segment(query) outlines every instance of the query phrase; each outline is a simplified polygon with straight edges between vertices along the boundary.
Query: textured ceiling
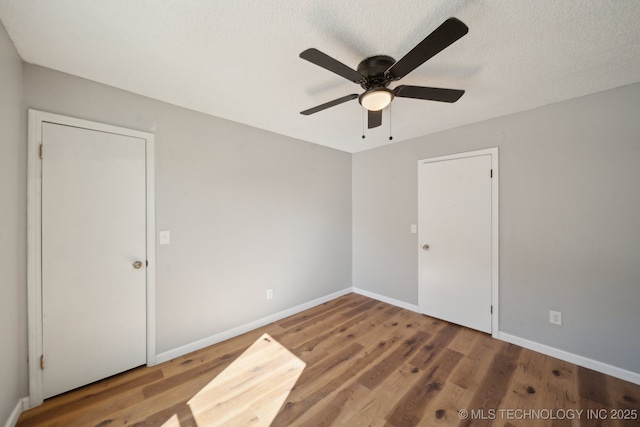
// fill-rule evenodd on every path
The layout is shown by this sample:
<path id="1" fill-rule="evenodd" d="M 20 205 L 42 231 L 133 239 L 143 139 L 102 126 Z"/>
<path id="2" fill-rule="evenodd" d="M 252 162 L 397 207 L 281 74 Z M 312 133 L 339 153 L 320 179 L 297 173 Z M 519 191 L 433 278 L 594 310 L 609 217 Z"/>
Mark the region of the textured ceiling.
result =
<path id="1" fill-rule="evenodd" d="M 455 104 L 396 98 L 391 106 L 393 143 L 470 123 L 602 91 L 640 81 L 640 0 L 476 0 L 413 0 L 392 2 L 379 0 L 243 0 L 235 1 L 193 0 L 0 0 L 0 17 L 24 61 L 51 68 L 212 115 L 349 152 L 356 152 L 391 143 L 389 113 L 385 109 L 382 127 L 365 131 L 366 139 L 362 140 L 364 111 L 356 99 L 307 117 L 298 112 L 362 89 L 358 86 L 297 56 L 304 50 L 313 46 L 353 68 L 365 57 L 383 54 L 399 59 L 451 15 L 468 25 L 470 33 L 395 84 L 432 86 L 467 90 L 464 96 Z"/>

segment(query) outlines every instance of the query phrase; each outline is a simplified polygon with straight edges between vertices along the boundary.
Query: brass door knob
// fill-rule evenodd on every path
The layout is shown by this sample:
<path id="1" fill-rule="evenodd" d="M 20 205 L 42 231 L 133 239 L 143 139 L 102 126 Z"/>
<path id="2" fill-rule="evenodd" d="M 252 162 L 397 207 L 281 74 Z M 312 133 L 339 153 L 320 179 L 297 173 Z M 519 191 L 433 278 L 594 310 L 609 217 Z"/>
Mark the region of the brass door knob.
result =
<path id="1" fill-rule="evenodd" d="M 143 263 L 141 261 L 137 261 L 133 263 L 133 267 L 136 269 L 140 269 L 142 267 Z"/>
<path id="2" fill-rule="evenodd" d="M 426 251 L 427 250 L 429 250 L 429 246 L 428 244 L 424 244 L 422 247 L 422 249 Z"/>

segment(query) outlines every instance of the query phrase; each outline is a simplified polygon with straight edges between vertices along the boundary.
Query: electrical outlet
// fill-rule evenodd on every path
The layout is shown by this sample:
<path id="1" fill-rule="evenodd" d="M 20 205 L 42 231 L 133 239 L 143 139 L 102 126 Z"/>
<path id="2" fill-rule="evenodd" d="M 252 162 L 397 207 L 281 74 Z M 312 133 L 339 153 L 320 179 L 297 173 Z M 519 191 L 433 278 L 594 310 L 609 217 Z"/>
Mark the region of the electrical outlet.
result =
<path id="1" fill-rule="evenodd" d="M 551 324 L 560 325 L 562 324 L 562 316 L 561 312 L 551 310 L 550 313 L 550 320 L 549 320 Z"/>
<path id="2" fill-rule="evenodd" d="M 273 288 L 268 288 L 267 291 L 267 298 L 268 300 L 273 299 L 274 294 L 273 292 Z"/>

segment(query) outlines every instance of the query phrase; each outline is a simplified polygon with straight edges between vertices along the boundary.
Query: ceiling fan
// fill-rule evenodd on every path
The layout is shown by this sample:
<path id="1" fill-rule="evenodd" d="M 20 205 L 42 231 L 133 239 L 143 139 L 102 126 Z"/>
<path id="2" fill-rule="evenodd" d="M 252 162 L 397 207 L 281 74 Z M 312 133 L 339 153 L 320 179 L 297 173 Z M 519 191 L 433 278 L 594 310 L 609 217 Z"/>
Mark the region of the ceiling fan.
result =
<path id="1" fill-rule="evenodd" d="M 310 115 L 345 102 L 358 98 L 361 105 L 368 110 L 368 129 L 380 126 L 382 122 L 382 110 L 390 104 L 394 97 L 401 97 L 454 103 L 464 94 L 464 90 L 402 85 L 398 86 L 393 89 L 387 89 L 390 83 L 399 80 L 462 37 L 468 32 L 468 27 L 461 21 L 453 17 L 448 19 L 437 28 L 402 58 L 396 62 L 392 57 L 384 55 L 378 55 L 367 58 L 360 62 L 356 71 L 333 58 L 314 48 L 307 49 L 300 54 L 301 58 L 317 65 L 362 86 L 365 91 L 361 94 L 352 94 L 336 99 L 301 112 L 304 115 Z"/>

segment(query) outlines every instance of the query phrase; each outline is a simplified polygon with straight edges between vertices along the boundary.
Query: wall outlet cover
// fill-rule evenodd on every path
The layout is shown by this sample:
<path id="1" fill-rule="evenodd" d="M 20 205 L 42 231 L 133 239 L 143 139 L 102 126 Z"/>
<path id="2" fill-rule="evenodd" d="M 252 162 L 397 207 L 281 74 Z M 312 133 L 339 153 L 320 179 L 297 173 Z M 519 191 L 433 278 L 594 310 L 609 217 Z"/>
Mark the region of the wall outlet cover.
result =
<path id="1" fill-rule="evenodd" d="M 557 325 L 561 325 L 562 323 L 562 316 L 561 312 L 551 310 L 550 313 L 550 320 L 549 318 L 550 323 Z"/>

